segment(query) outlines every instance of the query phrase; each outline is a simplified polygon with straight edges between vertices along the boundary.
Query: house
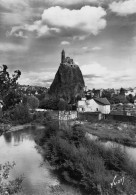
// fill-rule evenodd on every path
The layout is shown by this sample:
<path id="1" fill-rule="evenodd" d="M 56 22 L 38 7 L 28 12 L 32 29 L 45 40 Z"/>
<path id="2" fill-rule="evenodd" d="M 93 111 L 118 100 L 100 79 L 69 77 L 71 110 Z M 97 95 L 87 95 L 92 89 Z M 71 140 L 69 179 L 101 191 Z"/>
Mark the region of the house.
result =
<path id="1" fill-rule="evenodd" d="M 110 102 L 106 99 L 108 98 L 96 98 L 88 100 L 87 100 L 84 98 L 81 99 L 83 100 L 78 101 L 77 110 L 79 112 L 100 112 L 104 114 L 109 114 L 110 112 Z"/>
<path id="2" fill-rule="evenodd" d="M 132 116 L 136 116 L 136 104 L 134 103 L 133 105 L 132 103 L 124 104 L 118 103 L 120 104 L 115 104 L 111 106 L 111 114 L 114 115 L 123 115 Z"/>
<path id="3" fill-rule="evenodd" d="M 128 90 L 125 92 L 125 96 L 127 96 L 131 94 L 133 96 L 135 96 L 136 95 L 134 90 L 132 89 L 133 90 Z"/>

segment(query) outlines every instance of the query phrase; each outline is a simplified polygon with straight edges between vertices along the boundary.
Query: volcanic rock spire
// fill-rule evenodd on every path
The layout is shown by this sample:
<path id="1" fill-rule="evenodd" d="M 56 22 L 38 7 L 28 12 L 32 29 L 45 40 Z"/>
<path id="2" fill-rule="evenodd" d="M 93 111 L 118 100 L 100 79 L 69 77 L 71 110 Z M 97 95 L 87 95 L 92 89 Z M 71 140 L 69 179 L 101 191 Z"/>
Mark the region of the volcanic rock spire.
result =
<path id="1" fill-rule="evenodd" d="M 61 62 L 59 67 L 52 84 L 51 85 L 49 90 L 49 94 L 56 99 L 58 99 L 62 98 L 69 103 L 75 103 L 76 99 L 78 98 L 82 98 L 84 95 L 84 88 L 85 86 L 84 81 L 81 70 L 80 70 L 79 66 L 74 63 L 73 59 L 72 59 L 69 57 L 65 57 L 65 52 L 66 51 L 62 50 L 61 57 Z"/>

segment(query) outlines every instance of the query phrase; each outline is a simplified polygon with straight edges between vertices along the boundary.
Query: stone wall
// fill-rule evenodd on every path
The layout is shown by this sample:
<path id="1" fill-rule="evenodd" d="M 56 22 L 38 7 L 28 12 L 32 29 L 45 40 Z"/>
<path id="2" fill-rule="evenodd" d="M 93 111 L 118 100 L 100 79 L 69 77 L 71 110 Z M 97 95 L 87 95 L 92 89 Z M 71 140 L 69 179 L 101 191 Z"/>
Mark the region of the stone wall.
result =
<path id="1" fill-rule="evenodd" d="M 81 112 L 83 113 L 79 112 L 78 115 L 78 119 L 81 120 L 86 120 L 92 122 L 90 121 L 95 121 L 102 120 L 103 119 L 105 115 L 101 114 L 103 113 L 97 112 Z"/>
<path id="2" fill-rule="evenodd" d="M 59 111 L 59 120 L 70 120 L 77 119 L 77 111 Z"/>

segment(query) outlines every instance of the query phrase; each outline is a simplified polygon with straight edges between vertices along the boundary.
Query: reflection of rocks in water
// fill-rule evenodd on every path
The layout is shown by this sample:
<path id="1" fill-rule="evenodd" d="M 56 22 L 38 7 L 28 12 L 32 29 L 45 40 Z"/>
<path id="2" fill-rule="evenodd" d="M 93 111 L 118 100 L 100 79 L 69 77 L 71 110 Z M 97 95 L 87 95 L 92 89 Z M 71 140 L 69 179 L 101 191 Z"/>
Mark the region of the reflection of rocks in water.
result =
<path id="1" fill-rule="evenodd" d="M 11 133 L 5 133 L 4 136 L 4 138 L 7 143 L 11 143 L 12 139 Z"/>
<path id="2" fill-rule="evenodd" d="M 9 143 L 13 142 L 13 145 L 16 146 L 20 143 L 22 143 L 22 142 L 27 140 L 31 141 L 35 139 L 34 138 L 39 132 L 40 134 L 40 131 L 44 130 L 43 128 L 39 129 L 38 130 L 38 125 L 37 127 L 35 126 L 31 127 L 28 127 L 24 129 L 16 131 L 10 132 L 4 134 L 4 138 L 7 143 Z"/>
<path id="3" fill-rule="evenodd" d="M 33 137 L 31 133 L 31 129 L 25 129 L 20 131 L 14 132 L 12 133 L 14 134 L 12 134 L 14 138 L 14 143 L 16 143 L 16 144 L 24 141 L 25 140 L 33 140 Z"/>

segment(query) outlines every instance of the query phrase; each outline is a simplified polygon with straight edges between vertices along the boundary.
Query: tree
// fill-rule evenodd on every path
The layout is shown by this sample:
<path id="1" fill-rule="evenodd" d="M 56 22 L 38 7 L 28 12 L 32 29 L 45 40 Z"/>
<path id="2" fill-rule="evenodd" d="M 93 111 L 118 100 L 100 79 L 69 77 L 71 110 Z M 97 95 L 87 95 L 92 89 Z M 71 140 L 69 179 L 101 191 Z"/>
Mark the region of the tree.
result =
<path id="1" fill-rule="evenodd" d="M 20 103 L 14 107 L 15 108 L 11 110 L 9 114 L 10 116 L 10 118 L 11 120 L 16 122 L 17 123 L 22 124 L 29 123 L 32 119 L 30 113 L 29 108 L 27 104 Z"/>
<path id="2" fill-rule="evenodd" d="M 114 94 L 112 98 L 112 100 L 115 104 L 122 103 L 123 104 L 128 103 L 128 101 L 124 95 L 119 95 L 121 94 L 118 95 Z"/>
<path id="3" fill-rule="evenodd" d="M 67 110 L 68 105 L 66 101 L 65 100 L 61 98 L 58 103 L 58 108 L 60 111 Z"/>
<path id="4" fill-rule="evenodd" d="M 124 88 L 120 88 L 120 95 L 125 95 L 125 89 Z"/>
<path id="5" fill-rule="evenodd" d="M 104 97 L 108 99 L 109 101 L 111 98 L 111 92 L 106 90 L 103 90 L 102 94 L 102 98 L 104 98 Z"/>
<path id="6" fill-rule="evenodd" d="M 27 101 L 29 107 L 33 110 L 39 107 L 39 102 L 38 98 L 37 98 L 34 96 L 28 96 Z"/>
<path id="7" fill-rule="evenodd" d="M 4 64 L 1 68 L 0 73 L 0 95 L 2 100 L 4 104 L 4 108 L 7 109 L 14 106 L 17 102 L 18 104 L 19 98 L 20 100 L 20 95 L 17 90 L 18 85 L 17 81 L 21 74 L 20 70 L 15 70 L 13 75 L 11 76 L 10 77 L 8 70 L 7 72 L 8 67 L 5 65 Z"/>
<path id="8" fill-rule="evenodd" d="M 134 98 L 132 94 L 130 94 L 127 96 L 127 100 L 131 103 L 133 104 L 134 102 Z"/>
<path id="9" fill-rule="evenodd" d="M 58 109 L 58 100 L 54 99 L 48 99 L 44 98 L 40 103 L 40 108 L 45 109 L 59 110 Z"/>
<path id="10" fill-rule="evenodd" d="M 21 99 L 21 94 L 14 90 L 12 91 L 10 90 L 8 94 L 5 96 L 4 101 L 4 109 L 7 110 L 9 108 L 13 108 L 15 105 L 20 103 Z"/>

